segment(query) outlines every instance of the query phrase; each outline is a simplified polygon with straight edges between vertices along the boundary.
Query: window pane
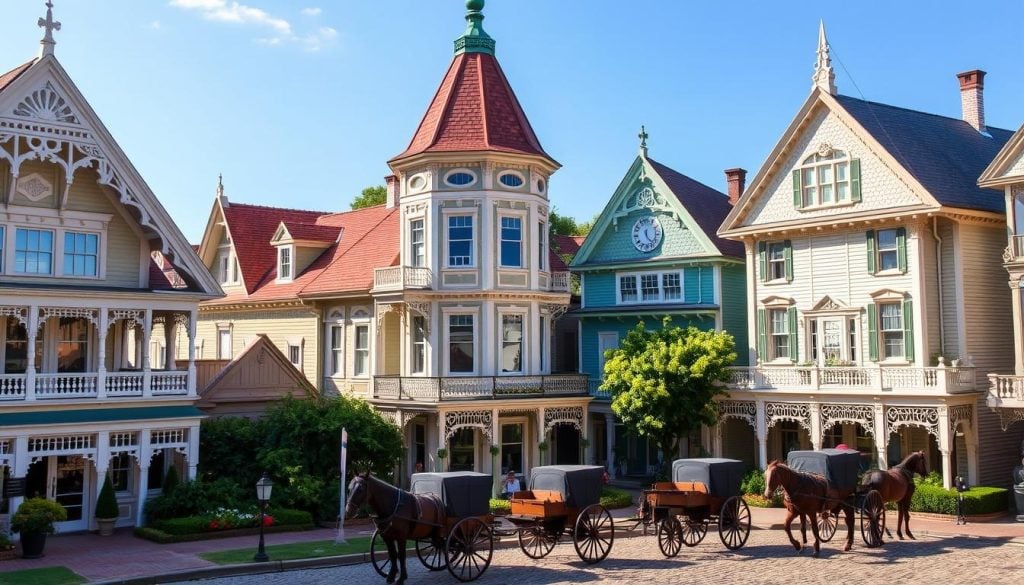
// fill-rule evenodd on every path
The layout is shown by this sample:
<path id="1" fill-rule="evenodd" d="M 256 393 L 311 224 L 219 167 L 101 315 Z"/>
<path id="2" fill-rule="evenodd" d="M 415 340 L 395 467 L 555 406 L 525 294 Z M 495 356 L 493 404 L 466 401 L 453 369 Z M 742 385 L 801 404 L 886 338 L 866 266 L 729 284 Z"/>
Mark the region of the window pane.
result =
<path id="1" fill-rule="evenodd" d="M 641 299 L 644 301 L 651 301 L 658 300 L 659 294 L 659 276 L 656 274 L 645 274 L 640 276 L 641 286 Z"/>
<path id="2" fill-rule="evenodd" d="M 521 219 L 517 217 L 501 217 L 501 265 L 511 267 L 522 267 L 521 246 L 522 240 Z"/>
<path id="3" fill-rule="evenodd" d="M 448 235 L 449 257 L 448 264 L 453 267 L 464 266 L 472 266 L 473 217 L 464 215 L 462 216 L 449 216 L 448 221 Z"/>
<path id="4" fill-rule="evenodd" d="M 667 273 L 662 275 L 663 290 L 664 300 L 680 300 L 682 297 L 681 282 L 680 274 L 676 273 Z"/>
<path id="5" fill-rule="evenodd" d="M 622 276 L 620 279 L 620 296 L 622 302 L 634 302 L 638 299 L 637 292 L 637 287 L 636 278 L 633 276 Z"/>
<path id="6" fill-rule="evenodd" d="M 521 315 L 504 315 L 502 319 L 502 352 L 500 358 L 502 372 L 522 372 L 522 346 L 523 324 Z"/>
<path id="7" fill-rule="evenodd" d="M 450 315 L 449 320 L 449 368 L 450 372 L 469 373 L 474 372 L 474 333 L 473 329 L 474 315 Z"/>

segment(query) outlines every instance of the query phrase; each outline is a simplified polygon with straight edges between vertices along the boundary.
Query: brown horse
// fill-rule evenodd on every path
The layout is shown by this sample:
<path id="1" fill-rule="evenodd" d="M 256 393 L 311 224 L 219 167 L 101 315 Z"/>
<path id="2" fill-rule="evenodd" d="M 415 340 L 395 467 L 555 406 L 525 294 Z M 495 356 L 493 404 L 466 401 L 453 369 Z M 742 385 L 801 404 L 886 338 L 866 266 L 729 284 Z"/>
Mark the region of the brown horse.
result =
<path id="1" fill-rule="evenodd" d="M 407 580 L 406 563 L 407 540 L 431 539 L 437 551 L 441 550 L 439 529 L 446 521 L 445 508 L 435 495 L 410 494 L 366 473 L 353 478 L 349 485 L 349 496 L 344 512 L 344 518 L 351 518 L 361 506 L 367 505 L 373 512 L 373 520 L 387 548 L 390 567 L 386 582 L 402 584 Z"/>
<path id="2" fill-rule="evenodd" d="M 909 528 L 909 509 L 912 497 L 916 488 L 913 477 L 916 472 L 923 478 L 927 475 L 927 469 L 925 455 L 921 450 L 910 454 L 901 463 L 886 471 L 876 470 L 867 473 L 862 480 L 862 485 L 878 491 L 884 502 L 897 502 L 898 511 L 897 532 L 899 539 L 903 540 L 902 530 L 905 526 L 907 535 L 911 539 L 915 539 Z"/>
<path id="3" fill-rule="evenodd" d="M 836 511 L 840 509 L 844 510 L 848 532 L 847 541 L 843 551 L 851 550 L 854 533 L 854 515 L 852 506 L 844 506 L 845 495 L 830 487 L 825 479 L 816 475 L 799 472 L 777 461 L 771 461 L 765 471 L 765 498 L 770 499 L 773 493 L 780 487 L 784 490 L 787 515 L 784 524 L 787 537 L 797 551 L 801 550 L 801 544 L 793 538 L 790 525 L 795 517 L 801 516 L 801 525 L 804 525 L 804 517 L 817 518 L 819 514 Z M 818 557 L 820 553 L 820 540 L 817 522 L 811 521 L 810 526 L 815 539 L 813 556 Z"/>

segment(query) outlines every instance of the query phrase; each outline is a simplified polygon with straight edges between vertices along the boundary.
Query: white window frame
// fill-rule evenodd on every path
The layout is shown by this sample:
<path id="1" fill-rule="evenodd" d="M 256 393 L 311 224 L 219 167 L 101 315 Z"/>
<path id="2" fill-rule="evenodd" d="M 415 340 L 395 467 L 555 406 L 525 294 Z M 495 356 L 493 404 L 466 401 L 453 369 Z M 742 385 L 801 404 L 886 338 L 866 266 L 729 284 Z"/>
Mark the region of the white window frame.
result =
<path id="1" fill-rule="evenodd" d="M 785 244 L 783 241 L 767 242 L 765 249 L 765 258 L 767 271 L 766 280 L 769 282 L 780 282 L 786 280 L 786 263 Z M 778 258 L 773 257 L 773 250 L 778 251 Z M 776 276 L 776 267 L 781 271 Z"/>
<path id="2" fill-rule="evenodd" d="M 442 358 L 444 375 L 449 376 L 477 376 L 480 369 L 481 354 L 480 331 L 480 313 L 479 309 L 447 308 L 442 310 L 443 324 L 443 334 L 444 340 L 442 345 L 444 354 Z M 450 352 L 451 348 L 450 337 L 450 316 L 464 315 L 473 317 L 473 370 L 469 372 L 452 372 L 450 366 Z"/>
<path id="3" fill-rule="evenodd" d="M 294 279 L 296 265 L 295 264 L 295 249 L 294 245 L 284 245 L 278 246 L 277 255 L 277 282 L 282 283 L 292 282 Z M 283 274 L 283 268 L 285 265 L 282 258 L 287 251 L 288 259 L 288 275 Z"/>
<path id="4" fill-rule="evenodd" d="M 497 176 L 497 183 L 502 189 L 517 190 L 522 190 L 529 184 L 523 174 L 517 171 L 511 170 L 507 170 L 500 172 Z M 505 184 L 501 179 L 506 176 L 513 176 L 518 178 L 521 181 L 519 186 L 513 186 Z"/>
<path id="5" fill-rule="evenodd" d="M 371 357 L 372 335 L 371 323 L 367 320 L 353 323 L 353 377 L 358 378 L 368 378 L 372 369 Z M 360 330 L 365 328 L 366 334 L 366 347 L 359 347 L 359 334 Z M 364 371 L 359 371 L 360 358 L 362 355 Z"/>
<path id="6" fill-rule="evenodd" d="M 107 241 L 107 225 L 114 215 L 89 212 L 28 207 L 9 205 L 7 209 L 6 221 L 0 225 L 0 274 L 23 278 L 91 280 L 101 280 L 106 278 Z M 22 229 L 27 230 L 41 230 L 51 232 L 53 239 L 51 249 L 50 273 L 38 273 L 16 272 L 15 267 L 17 232 Z M 63 268 L 64 262 L 64 236 L 70 232 L 97 236 L 97 269 L 95 275 L 77 275 L 66 273 Z"/>
<path id="7" fill-rule="evenodd" d="M 550 271 L 549 260 L 548 230 L 547 223 L 543 221 L 539 221 L 537 235 L 538 241 L 537 245 L 538 253 L 538 271 L 542 272 L 546 272 Z"/>
<path id="8" fill-rule="evenodd" d="M 448 269 L 461 270 L 476 269 L 476 251 L 478 236 L 478 217 L 476 213 L 472 212 L 453 212 L 444 212 L 444 267 Z M 450 232 L 451 228 L 449 224 L 450 219 L 455 217 L 469 217 L 471 220 L 471 232 L 469 252 L 469 260 L 467 264 L 454 265 L 450 263 L 452 258 L 450 247 L 451 243 Z M 456 240 L 461 242 L 466 240 Z"/>
<path id="9" fill-rule="evenodd" d="M 325 322 L 325 334 L 326 362 L 327 376 L 333 378 L 345 378 L 345 341 L 346 329 L 343 320 L 329 320 Z M 339 334 L 339 344 L 335 346 L 334 333 L 336 329 Z"/>
<path id="10" fill-rule="evenodd" d="M 497 324 L 499 328 L 497 336 L 497 355 L 496 374 L 502 376 L 526 374 L 529 355 L 527 340 L 530 333 L 528 326 L 528 309 L 503 309 L 498 311 L 498 319 Z M 506 342 L 504 336 L 504 325 L 506 317 L 519 317 L 520 331 L 519 350 L 520 354 L 519 369 L 506 371 L 503 368 L 503 355 Z"/>
<path id="11" fill-rule="evenodd" d="M 58 230 L 40 226 L 16 226 L 13 231 L 15 242 L 12 248 L 12 274 L 25 277 L 54 277 L 57 272 L 57 264 L 58 257 L 62 258 L 63 254 L 57 255 L 58 241 L 62 244 L 62 239 Z M 32 253 L 38 254 L 47 252 L 50 256 L 49 269 L 47 272 L 36 272 L 18 271 L 16 258 L 19 252 Z M 16 244 L 18 233 L 22 231 L 31 232 L 50 233 L 51 243 L 49 248 L 49 252 L 39 249 L 35 250 L 20 250 Z"/>
<path id="12" fill-rule="evenodd" d="M 809 208 L 839 206 L 852 204 L 852 191 L 850 170 L 852 158 L 847 151 L 834 150 L 827 155 L 813 154 L 805 159 L 799 169 L 801 176 L 801 196 L 804 209 Z M 832 178 L 828 185 L 831 189 L 832 197 L 831 201 L 823 201 L 821 194 L 821 174 L 826 168 L 830 170 Z M 846 185 L 846 195 L 844 199 L 839 199 L 840 186 Z M 845 169 L 845 180 L 839 180 L 839 169 Z M 807 183 L 808 176 L 813 177 L 813 183 Z"/>
<path id="13" fill-rule="evenodd" d="M 426 248 L 426 224 L 425 217 L 421 217 L 410 218 L 408 223 L 409 227 L 408 233 L 409 239 L 409 266 L 416 267 L 424 267 L 427 265 Z M 418 231 L 421 237 L 418 243 L 414 236 Z M 418 230 L 416 224 L 419 224 Z M 417 255 L 417 248 L 419 252 Z"/>
<path id="14" fill-rule="evenodd" d="M 410 325 L 409 337 L 410 343 L 409 368 L 410 373 L 414 375 L 425 375 L 428 368 L 428 356 L 429 336 L 428 323 L 426 317 L 419 315 L 413 315 L 409 321 Z M 417 330 L 416 323 L 421 320 L 423 324 L 422 331 L 422 340 L 416 341 Z M 415 368 L 417 352 L 422 355 L 422 368 L 418 370 Z"/>
<path id="15" fill-rule="evenodd" d="M 898 234 L 899 228 L 876 229 L 875 236 L 875 257 L 877 274 L 892 274 L 900 272 L 899 257 L 899 239 Z M 882 248 L 882 234 L 891 232 L 893 237 L 891 248 Z M 882 262 L 883 254 L 891 254 L 894 261 L 894 265 L 888 268 L 884 267 Z"/>
<path id="16" fill-rule="evenodd" d="M 789 340 L 790 336 L 789 325 L 789 315 L 788 308 L 782 307 L 767 307 L 767 319 L 769 328 L 768 335 L 768 346 L 766 349 L 770 360 L 784 360 L 795 361 L 795 356 L 790 356 L 790 351 Z M 785 349 L 785 356 L 778 351 L 777 338 L 782 338 Z M 781 315 L 781 321 L 783 326 L 781 331 L 776 331 L 775 327 L 776 323 L 775 320 L 776 315 Z"/>
<path id="17" fill-rule="evenodd" d="M 479 176 L 476 172 L 468 168 L 455 168 L 446 172 L 443 177 L 443 181 L 446 187 L 461 189 L 469 188 L 475 185 L 479 182 Z M 454 184 L 450 182 L 450 178 L 454 175 L 460 173 L 465 173 L 471 176 L 473 180 L 463 185 Z"/>
<path id="18" fill-rule="evenodd" d="M 237 259 L 230 246 L 223 246 L 219 248 L 216 261 L 217 265 L 217 278 L 220 285 L 232 285 L 239 284 L 240 280 L 240 271 Z"/>
<path id="19" fill-rule="evenodd" d="M 876 302 L 878 314 L 877 333 L 879 337 L 879 357 L 881 361 L 891 361 L 902 362 L 906 361 L 906 342 L 904 326 L 905 323 L 904 306 L 902 301 L 880 301 Z M 895 329 L 886 329 L 883 325 L 883 309 L 887 306 L 896 306 L 900 325 Z M 889 355 L 888 350 L 888 345 L 886 341 L 886 333 L 894 334 L 897 333 L 900 341 L 899 346 L 899 355 Z"/>
<path id="20" fill-rule="evenodd" d="M 95 279 L 99 278 L 103 244 L 103 237 L 101 233 L 94 231 L 65 229 L 61 231 L 61 254 L 60 258 L 61 272 L 62 277 L 81 279 Z M 96 238 L 95 269 L 95 273 L 79 275 L 72 273 L 68 273 L 65 269 L 65 256 L 69 253 L 66 248 L 64 241 L 68 235 L 78 235 L 93 236 Z M 72 252 L 73 255 L 86 256 L 90 256 L 90 254 L 76 254 Z"/>
<path id="21" fill-rule="evenodd" d="M 526 255 L 523 253 L 526 247 L 527 239 L 526 229 L 524 227 L 527 223 L 525 213 L 517 213 L 503 212 L 498 214 L 497 246 L 498 266 L 503 269 L 522 270 L 527 268 Z M 518 240 L 519 252 L 519 256 L 518 265 L 508 265 L 504 264 L 503 253 L 502 247 L 505 242 L 515 242 L 515 240 L 505 240 L 503 236 L 503 220 L 507 218 L 510 219 L 515 219 L 519 221 L 519 231 L 520 239 Z"/>
<path id="22" fill-rule="evenodd" d="M 217 360 L 232 360 L 234 356 L 232 344 L 233 342 L 233 332 L 230 324 L 217 324 Z M 224 340 L 226 335 L 227 343 L 225 348 Z"/>
<path id="23" fill-rule="evenodd" d="M 293 365 L 300 371 L 302 371 L 304 360 L 304 338 L 299 338 L 295 339 L 291 339 L 286 342 L 286 356 L 289 362 Z M 297 351 L 298 362 L 292 359 L 292 354 L 293 350 Z"/>
<path id="24" fill-rule="evenodd" d="M 616 273 L 616 302 L 620 305 L 636 305 L 670 303 L 685 303 L 685 276 L 683 268 L 676 270 L 668 270 Z M 679 279 L 679 297 L 674 299 L 666 299 L 664 280 L 664 275 L 677 275 Z M 658 292 L 655 298 L 643 299 L 643 290 L 641 286 L 644 277 L 656 276 L 657 282 L 657 288 Z M 622 283 L 632 278 L 633 286 L 636 296 L 635 300 L 624 300 Z"/>

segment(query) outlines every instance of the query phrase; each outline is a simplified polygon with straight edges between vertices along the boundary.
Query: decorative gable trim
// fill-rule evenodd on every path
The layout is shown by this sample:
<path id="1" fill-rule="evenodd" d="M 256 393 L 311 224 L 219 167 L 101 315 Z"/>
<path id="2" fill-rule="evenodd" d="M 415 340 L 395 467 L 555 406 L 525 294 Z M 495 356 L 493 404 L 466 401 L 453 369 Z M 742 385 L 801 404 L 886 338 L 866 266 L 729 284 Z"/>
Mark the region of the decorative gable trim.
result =
<path id="1" fill-rule="evenodd" d="M 1018 182 L 1024 182 L 1024 173 L 1007 174 L 1019 157 L 1024 156 L 1024 125 L 1022 125 L 1007 142 L 980 176 L 977 184 L 982 187 L 995 188 Z"/>
<path id="2" fill-rule="evenodd" d="M 803 313 L 808 315 L 813 314 L 854 314 L 859 313 L 861 309 L 855 307 L 851 307 L 842 301 L 833 299 L 831 296 L 826 295 L 809 310 L 803 311 Z"/>
<path id="3" fill-rule="evenodd" d="M 783 297 L 775 295 L 772 295 L 761 300 L 761 305 L 765 307 L 785 308 L 795 305 L 795 299 L 788 297 Z"/>
<path id="4" fill-rule="evenodd" d="M 886 288 L 868 294 L 875 302 L 898 301 L 902 301 L 909 298 L 909 294 L 904 292 Z"/>

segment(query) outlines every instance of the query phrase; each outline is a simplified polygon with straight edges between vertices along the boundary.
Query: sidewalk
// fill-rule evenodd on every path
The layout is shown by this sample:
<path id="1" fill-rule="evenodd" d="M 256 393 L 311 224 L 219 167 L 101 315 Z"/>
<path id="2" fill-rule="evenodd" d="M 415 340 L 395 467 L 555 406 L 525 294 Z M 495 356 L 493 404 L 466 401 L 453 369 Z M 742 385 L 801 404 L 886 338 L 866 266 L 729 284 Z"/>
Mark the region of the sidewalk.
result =
<path id="1" fill-rule="evenodd" d="M 33 560 L 18 559 L 0 562 L 0 583 L 4 572 L 63 565 L 93 582 L 129 580 L 147 577 L 169 576 L 197 570 L 210 570 L 211 574 L 224 567 L 202 559 L 198 555 L 206 552 L 245 548 L 256 549 L 257 537 L 249 536 L 163 545 L 136 538 L 129 529 L 121 529 L 112 537 L 100 537 L 94 534 L 78 534 L 48 537 L 45 557 Z M 911 524 L 916 536 L 949 537 L 971 537 L 1007 539 L 1024 545 L 1024 523 L 1015 523 L 1011 515 L 997 522 L 975 523 L 959 526 L 953 522 L 912 516 Z M 265 537 L 267 545 L 334 539 L 335 530 L 318 529 L 304 532 L 270 534 Z M 781 529 L 786 510 L 751 508 L 754 529 Z M 627 508 L 613 511 L 618 526 L 617 537 L 642 534 L 640 528 L 631 533 L 619 532 L 633 527 L 625 521 L 635 511 Z M 373 531 L 373 524 L 360 524 L 346 529 L 346 536 L 370 536 Z M 310 565 L 313 561 L 290 561 L 289 566 Z M 331 559 L 319 559 L 314 563 L 321 566 L 332 564 Z M 253 572 L 264 572 L 269 568 L 253 566 Z M 502 539 L 514 546 L 515 537 Z M 794 530 L 798 530 L 798 522 L 794 522 Z M 894 526 L 894 516 L 890 526 Z"/>

